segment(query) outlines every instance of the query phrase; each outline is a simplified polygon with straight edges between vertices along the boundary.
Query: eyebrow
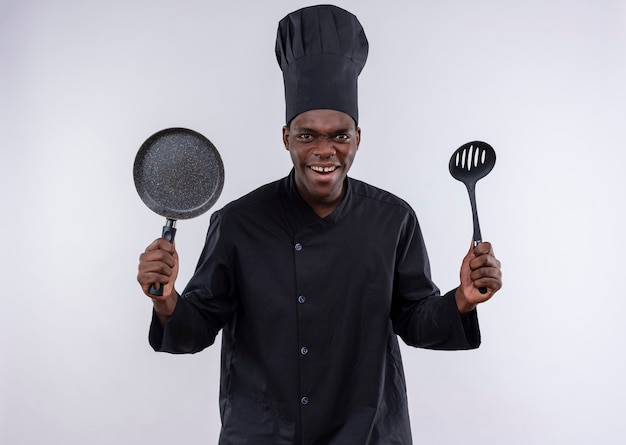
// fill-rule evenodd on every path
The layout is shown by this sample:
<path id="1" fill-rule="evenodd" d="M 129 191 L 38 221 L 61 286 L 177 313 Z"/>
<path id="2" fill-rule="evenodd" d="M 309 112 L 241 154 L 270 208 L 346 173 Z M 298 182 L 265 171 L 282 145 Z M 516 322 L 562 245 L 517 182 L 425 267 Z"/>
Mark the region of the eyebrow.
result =
<path id="1" fill-rule="evenodd" d="M 317 130 L 311 128 L 305 127 L 299 127 L 295 130 L 299 133 L 307 133 L 318 134 L 321 133 Z M 352 131 L 349 129 L 345 128 L 343 129 L 339 129 L 332 132 L 331 133 L 335 135 L 342 134 L 350 133 Z"/>

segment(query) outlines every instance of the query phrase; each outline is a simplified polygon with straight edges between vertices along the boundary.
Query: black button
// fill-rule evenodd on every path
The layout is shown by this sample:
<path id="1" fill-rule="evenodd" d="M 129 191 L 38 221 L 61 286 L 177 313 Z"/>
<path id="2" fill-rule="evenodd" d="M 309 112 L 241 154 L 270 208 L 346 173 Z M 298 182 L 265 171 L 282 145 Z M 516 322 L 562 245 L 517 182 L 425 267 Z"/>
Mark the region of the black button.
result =
<path id="1" fill-rule="evenodd" d="M 301 251 L 303 247 L 302 246 L 300 243 L 296 243 L 294 247 L 296 251 Z"/>
<path id="2" fill-rule="evenodd" d="M 306 299 L 306 297 L 302 295 L 301 294 L 298 298 L 298 302 L 302 304 L 305 303 Z"/>
<path id="3" fill-rule="evenodd" d="M 306 355 L 309 352 L 307 347 L 302 347 L 300 352 L 301 352 L 302 355 Z"/>
<path id="4" fill-rule="evenodd" d="M 302 397 L 301 400 L 302 405 L 307 405 L 309 402 L 309 398 L 307 397 Z"/>

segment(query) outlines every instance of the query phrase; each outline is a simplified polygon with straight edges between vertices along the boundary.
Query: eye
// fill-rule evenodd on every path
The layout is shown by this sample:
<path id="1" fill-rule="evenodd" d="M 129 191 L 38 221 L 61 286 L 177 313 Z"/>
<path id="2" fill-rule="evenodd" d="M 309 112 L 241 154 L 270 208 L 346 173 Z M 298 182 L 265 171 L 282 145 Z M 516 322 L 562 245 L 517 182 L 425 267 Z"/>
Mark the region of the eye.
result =
<path id="1" fill-rule="evenodd" d="M 339 142 L 344 143 L 348 142 L 350 139 L 350 135 L 348 134 L 338 134 L 336 135 L 335 135 L 334 139 Z"/>
<path id="2" fill-rule="evenodd" d="M 303 134 L 299 134 L 296 136 L 298 140 L 303 141 L 309 141 L 313 138 L 311 134 L 305 133 L 301 133 Z"/>

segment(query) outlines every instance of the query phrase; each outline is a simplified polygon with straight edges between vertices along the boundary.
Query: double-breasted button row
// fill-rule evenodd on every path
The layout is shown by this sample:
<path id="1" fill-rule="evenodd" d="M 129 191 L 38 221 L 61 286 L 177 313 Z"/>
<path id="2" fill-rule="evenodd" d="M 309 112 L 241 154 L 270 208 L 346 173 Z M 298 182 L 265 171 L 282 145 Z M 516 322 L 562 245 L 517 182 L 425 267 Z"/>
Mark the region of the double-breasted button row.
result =
<path id="1" fill-rule="evenodd" d="M 303 305 L 306 301 L 306 297 L 303 295 L 299 295 L 297 299 L 298 303 Z M 307 355 L 309 351 L 307 347 L 305 346 L 304 346 L 300 348 L 300 352 L 303 356 Z M 300 401 L 303 406 L 309 404 L 309 398 L 305 396 L 303 396 Z M 296 243 L 294 246 L 295 251 L 298 252 L 302 251 L 303 247 L 301 243 Z"/>

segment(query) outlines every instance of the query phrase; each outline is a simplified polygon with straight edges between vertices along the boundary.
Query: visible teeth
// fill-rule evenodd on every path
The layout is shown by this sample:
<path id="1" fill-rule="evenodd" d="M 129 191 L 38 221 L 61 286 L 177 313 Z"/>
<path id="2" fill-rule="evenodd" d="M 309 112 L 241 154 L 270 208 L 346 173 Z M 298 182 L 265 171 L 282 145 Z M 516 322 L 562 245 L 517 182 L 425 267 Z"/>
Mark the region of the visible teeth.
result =
<path id="1" fill-rule="evenodd" d="M 309 167 L 314 171 L 322 173 L 327 173 L 335 171 L 337 167 L 336 166 L 326 167 L 314 166 Z"/>

